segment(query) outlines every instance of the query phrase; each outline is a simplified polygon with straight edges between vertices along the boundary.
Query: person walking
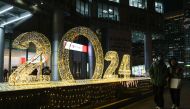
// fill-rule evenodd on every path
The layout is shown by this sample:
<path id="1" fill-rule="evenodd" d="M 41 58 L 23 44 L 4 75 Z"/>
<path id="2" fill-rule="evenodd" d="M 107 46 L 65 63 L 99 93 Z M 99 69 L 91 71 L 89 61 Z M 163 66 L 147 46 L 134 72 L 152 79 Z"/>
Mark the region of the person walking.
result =
<path id="1" fill-rule="evenodd" d="M 170 66 L 169 68 L 170 80 L 169 78 L 170 82 L 169 80 L 170 84 L 170 93 L 173 104 L 171 108 L 174 109 L 178 109 L 180 105 L 180 96 L 181 84 L 181 80 L 183 76 L 183 69 L 179 66 L 176 58 L 172 58 L 172 60 L 171 58 L 169 62 Z"/>
<path id="2" fill-rule="evenodd" d="M 156 109 L 163 109 L 164 107 L 164 96 L 163 98 L 164 94 L 163 96 L 164 92 L 164 86 L 166 85 L 168 77 L 169 77 L 169 72 L 166 65 L 163 60 L 163 57 L 160 53 L 157 57 L 156 61 L 152 63 L 151 67 L 150 68 L 149 73 L 151 80 L 151 82 L 153 85 L 154 101 L 156 105 Z"/>

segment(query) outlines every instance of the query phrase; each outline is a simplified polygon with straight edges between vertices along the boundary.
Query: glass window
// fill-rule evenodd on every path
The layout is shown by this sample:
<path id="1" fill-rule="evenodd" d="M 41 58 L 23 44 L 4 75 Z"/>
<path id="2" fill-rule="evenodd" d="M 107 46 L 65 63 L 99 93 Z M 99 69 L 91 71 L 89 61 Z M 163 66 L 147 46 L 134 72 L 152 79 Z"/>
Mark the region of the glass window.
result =
<path id="1" fill-rule="evenodd" d="M 147 0 L 129 0 L 129 6 L 135 7 L 143 9 L 147 8 Z"/>
<path id="2" fill-rule="evenodd" d="M 160 40 L 165 38 L 160 34 L 153 33 L 152 36 L 152 40 Z"/>
<path id="3" fill-rule="evenodd" d="M 80 1 L 78 0 L 76 0 L 76 11 L 79 12 L 80 12 Z"/>
<path id="4" fill-rule="evenodd" d="M 108 1 L 119 3 L 121 1 L 119 0 L 110 0 Z"/>
<path id="5" fill-rule="evenodd" d="M 81 0 L 76 0 L 76 12 L 80 13 L 81 14 L 86 16 L 90 16 L 90 13 L 89 2 L 85 2 Z"/>
<path id="6" fill-rule="evenodd" d="M 99 3 L 98 6 L 98 18 L 99 18 L 103 17 L 102 13 L 103 11 L 102 4 Z"/>
<path id="7" fill-rule="evenodd" d="M 81 2 L 81 7 L 80 5 L 81 8 L 80 13 L 84 15 L 85 7 L 85 3 L 83 2 Z"/>
<path id="8" fill-rule="evenodd" d="M 107 18 L 109 13 L 108 12 L 108 6 L 107 5 L 103 5 L 103 18 Z"/>
<path id="9" fill-rule="evenodd" d="M 116 7 L 101 3 L 99 3 L 98 6 L 98 18 L 105 18 L 113 20 L 119 21 L 119 15 L 118 8 Z"/>
<path id="10" fill-rule="evenodd" d="M 114 7 L 114 19 L 118 21 L 119 21 L 119 12 L 117 7 Z"/>
<path id="11" fill-rule="evenodd" d="M 163 4 L 160 2 L 155 2 L 155 11 L 159 13 L 163 13 L 164 12 L 163 9 Z"/>
<path id="12" fill-rule="evenodd" d="M 134 31 L 133 33 L 132 31 L 132 42 L 135 43 L 144 43 L 144 39 L 145 35 L 143 32 L 138 31 Z"/>
<path id="13" fill-rule="evenodd" d="M 108 10 L 109 14 L 109 18 L 113 20 L 114 20 L 114 14 L 113 10 L 114 10 L 113 6 L 110 6 Z"/>
<path id="14" fill-rule="evenodd" d="M 88 12 L 89 8 L 89 6 L 86 2 L 85 6 L 85 10 L 84 14 L 87 15 L 89 14 L 89 10 Z"/>

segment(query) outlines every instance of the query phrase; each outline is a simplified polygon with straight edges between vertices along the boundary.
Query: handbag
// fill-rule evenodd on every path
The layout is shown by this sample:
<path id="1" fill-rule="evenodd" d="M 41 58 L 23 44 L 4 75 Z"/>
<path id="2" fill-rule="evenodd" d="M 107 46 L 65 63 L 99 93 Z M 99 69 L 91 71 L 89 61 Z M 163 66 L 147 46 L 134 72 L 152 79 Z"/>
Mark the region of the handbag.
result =
<path id="1" fill-rule="evenodd" d="M 171 78 L 170 83 L 170 88 L 178 89 L 180 87 L 181 83 L 181 79 L 173 78 Z"/>

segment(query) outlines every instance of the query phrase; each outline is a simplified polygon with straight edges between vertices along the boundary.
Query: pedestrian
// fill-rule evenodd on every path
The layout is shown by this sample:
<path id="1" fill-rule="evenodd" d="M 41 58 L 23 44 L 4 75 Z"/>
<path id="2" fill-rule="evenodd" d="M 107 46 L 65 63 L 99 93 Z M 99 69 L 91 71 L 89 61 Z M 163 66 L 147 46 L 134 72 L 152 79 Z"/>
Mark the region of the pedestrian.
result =
<path id="1" fill-rule="evenodd" d="M 153 62 L 150 68 L 149 73 L 151 80 L 151 82 L 153 85 L 154 101 L 156 105 L 156 109 L 163 109 L 164 107 L 164 96 L 163 98 L 164 94 L 163 96 L 164 92 L 164 86 L 166 85 L 168 77 L 169 77 L 169 74 L 166 64 L 164 63 L 163 56 L 164 55 L 160 54 L 156 56 L 157 58 L 155 62 Z"/>
<path id="2" fill-rule="evenodd" d="M 50 68 L 47 66 L 42 69 L 42 74 L 45 75 L 50 75 L 51 73 Z"/>
<path id="3" fill-rule="evenodd" d="M 172 109 L 178 109 L 180 105 L 180 96 L 181 84 L 181 80 L 183 76 L 183 69 L 179 66 L 176 58 L 171 58 L 169 62 L 170 66 L 168 69 L 169 69 L 170 79 L 169 78 L 170 86 L 170 93 L 172 101 L 173 102 Z"/>
<path id="4" fill-rule="evenodd" d="M 4 69 L 4 82 L 7 82 L 8 80 L 8 72 L 10 72 L 6 69 Z"/>

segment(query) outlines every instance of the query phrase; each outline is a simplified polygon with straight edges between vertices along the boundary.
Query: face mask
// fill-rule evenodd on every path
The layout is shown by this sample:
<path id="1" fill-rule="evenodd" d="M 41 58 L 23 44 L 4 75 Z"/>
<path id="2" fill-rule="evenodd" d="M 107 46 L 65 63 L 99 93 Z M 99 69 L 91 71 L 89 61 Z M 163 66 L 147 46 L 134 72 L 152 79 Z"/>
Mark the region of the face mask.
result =
<path id="1" fill-rule="evenodd" d="M 153 58 L 153 61 L 157 61 L 157 59 L 155 58 Z"/>

